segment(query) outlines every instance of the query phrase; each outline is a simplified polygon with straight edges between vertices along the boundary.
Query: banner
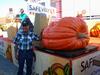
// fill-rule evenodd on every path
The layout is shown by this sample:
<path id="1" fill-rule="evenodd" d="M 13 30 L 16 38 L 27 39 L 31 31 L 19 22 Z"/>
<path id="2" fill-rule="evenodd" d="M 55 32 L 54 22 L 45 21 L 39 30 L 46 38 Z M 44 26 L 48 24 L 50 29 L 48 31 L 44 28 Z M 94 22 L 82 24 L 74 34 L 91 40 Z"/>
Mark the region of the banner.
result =
<path id="1" fill-rule="evenodd" d="M 72 75 L 100 75 L 100 67 L 94 66 L 93 63 L 93 58 L 99 55 L 100 55 L 100 51 L 95 51 L 97 52 L 91 53 L 89 54 L 76 59 L 72 61 Z"/>
<path id="2" fill-rule="evenodd" d="M 29 12 L 40 13 L 47 14 L 51 15 L 56 16 L 56 8 L 52 7 L 46 7 L 39 4 L 33 3 L 29 3 L 27 7 Z"/>

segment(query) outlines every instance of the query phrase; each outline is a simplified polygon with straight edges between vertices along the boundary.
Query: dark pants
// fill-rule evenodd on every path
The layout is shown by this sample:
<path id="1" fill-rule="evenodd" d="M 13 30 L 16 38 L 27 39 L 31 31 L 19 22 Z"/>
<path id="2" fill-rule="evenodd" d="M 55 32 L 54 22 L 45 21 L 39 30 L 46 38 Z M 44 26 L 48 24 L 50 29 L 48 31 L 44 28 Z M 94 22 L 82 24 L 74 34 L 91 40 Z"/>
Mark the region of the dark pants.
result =
<path id="1" fill-rule="evenodd" d="M 25 51 L 19 50 L 18 61 L 19 66 L 18 70 L 18 74 L 16 75 L 23 75 L 24 72 L 23 71 L 24 66 L 25 62 L 26 59 L 26 75 L 31 75 L 32 74 L 32 70 L 33 60 L 33 55 L 35 58 L 35 55 L 33 51 L 34 50 L 29 50 Z"/>

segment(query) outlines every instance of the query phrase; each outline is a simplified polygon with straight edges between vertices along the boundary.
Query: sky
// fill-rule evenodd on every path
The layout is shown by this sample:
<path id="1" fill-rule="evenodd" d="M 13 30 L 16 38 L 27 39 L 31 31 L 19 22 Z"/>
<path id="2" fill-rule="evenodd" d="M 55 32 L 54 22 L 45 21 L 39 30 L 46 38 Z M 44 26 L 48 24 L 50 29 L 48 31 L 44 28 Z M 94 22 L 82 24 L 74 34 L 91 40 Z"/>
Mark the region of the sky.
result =
<path id="1" fill-rule="evenodd" d="M 99 8 L 100 4 L 99 0 L 62 0 L 62 4 L 63 4 L 62 8 L 62 12 L 63 16 L 68 16 L 72 15 L 70 16 L 76 15 L 78 11 L 86 10 L 86 15 L 90 15 L 90 14 L 94 15 L 98 14 L 96 15 L 100 15 L 100 6 Z M 8 9 L 12 7 L 16 13 L 18 12 L 20 8 L 25 8 L 24 11 L 27 7 L 25 0 L 0 0 L 0 16 L 3 16 L 8 13 Z"/>
<path id="2" fill-rule="evenodd" d="M 0 17 L 3 16 L 4 16 L 8 13 L 8 9 L 10 8 L 14 8 L 13 9 L 16 14 L 18 12 L 20 8 L 24 8 L 26 3 L 24 0 L 0 0 Z"/>

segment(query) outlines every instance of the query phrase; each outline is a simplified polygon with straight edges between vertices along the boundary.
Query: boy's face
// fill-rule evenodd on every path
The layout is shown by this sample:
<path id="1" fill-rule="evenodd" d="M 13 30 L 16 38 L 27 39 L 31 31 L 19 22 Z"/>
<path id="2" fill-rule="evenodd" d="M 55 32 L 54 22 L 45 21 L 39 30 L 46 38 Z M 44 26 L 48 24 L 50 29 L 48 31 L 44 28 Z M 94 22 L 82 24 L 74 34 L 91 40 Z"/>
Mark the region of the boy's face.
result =
<path id="1" fill-rule="evenodd" d="M 28 32 L 29 30 L 29 26 L 24 26 L 22 27 L 24 32 Z"/>

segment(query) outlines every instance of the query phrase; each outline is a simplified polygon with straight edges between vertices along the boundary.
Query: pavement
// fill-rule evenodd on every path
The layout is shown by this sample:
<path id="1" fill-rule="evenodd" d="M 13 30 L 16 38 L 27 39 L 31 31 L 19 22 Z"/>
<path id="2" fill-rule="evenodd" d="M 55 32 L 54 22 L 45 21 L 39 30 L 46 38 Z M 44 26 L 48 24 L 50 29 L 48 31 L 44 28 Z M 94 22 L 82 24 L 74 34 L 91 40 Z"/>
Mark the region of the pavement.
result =
<path id="1" fill-rule="evenodd" d="M 12 63 L 2 56 L 0 54 L 0 75 L 17 75 L 17 72 L 18 68 Z"/>

